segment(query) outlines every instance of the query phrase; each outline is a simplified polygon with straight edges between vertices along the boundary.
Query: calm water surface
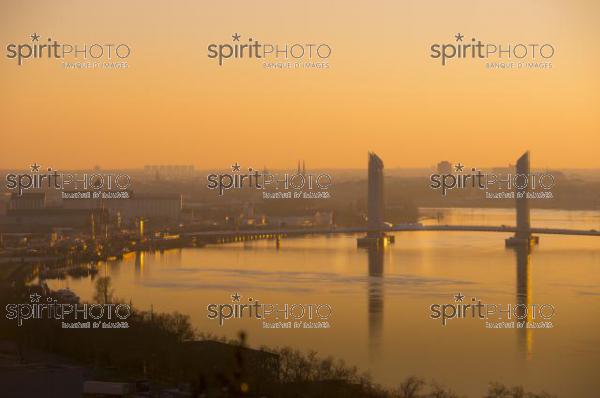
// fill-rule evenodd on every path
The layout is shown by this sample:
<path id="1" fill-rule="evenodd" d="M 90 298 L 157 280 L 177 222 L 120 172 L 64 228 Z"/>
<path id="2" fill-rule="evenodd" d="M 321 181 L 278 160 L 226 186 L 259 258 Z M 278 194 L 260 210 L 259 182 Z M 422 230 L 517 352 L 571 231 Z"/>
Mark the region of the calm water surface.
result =
<path id="1" fill-rule="evenodd" d="M 133 302 L 136 306 L 157 311 L 178 311 L 189 315 L 198 330 L 234 338 L 239 330 L 246 330 L 251 346 L 291 346 L 305 351 L 315 350 L 322 356 L 331 355 L 370 373 L 376 382 L 393 387 L 410 374 L 439 382 L 460 393 L 481 397 L 489 381 L 523 385 L 533 391 L 545 390 L 566 397 L 596 397 L 600 388 L 598 369 L 600 362 L 600 244 L 599 237 L 541 236 L 540 243 L 529 255 L 504 248 L 504 240 L 510 234 L 461 232 L 405 232 L 396 234 L 396 243 L 382 252 L 357 249 L 355 236 L 317 236 L 282 240 L 279 250 L 273 241 L 259 241 L 134 255 L 121 261 L 102 264 L 100 274 L 111 275 L 116 296 Z M 233 292 L 239 292 L 244 300 L 251 296 L 265 303 L 326 303 L 332 306 L 331 329 L 293 330 L 263 329 L 257 320 L 228 320 L 222 327 L 207 318 L 206 306 L 211 303 L 230 303 Z M 458 292 L 490 304 L 547 303 L 556 308 L 552 329 L 486 329 L 484 320 L 456 318 L 443 327 L 440 322 L 429 318 L 432 303 L 451 303 Z M 600 212 L 583 212 L 539 210 L 532 213 L 532 226 L 600 230 Z M 441 224 L 514 225 L 514 211 L 491 209 L 442 209 Z M 85 300 L 92 300 L 95 288 L 92 279 L 70 279 L 48 283 L 52 288 L 69 287 Z"/>

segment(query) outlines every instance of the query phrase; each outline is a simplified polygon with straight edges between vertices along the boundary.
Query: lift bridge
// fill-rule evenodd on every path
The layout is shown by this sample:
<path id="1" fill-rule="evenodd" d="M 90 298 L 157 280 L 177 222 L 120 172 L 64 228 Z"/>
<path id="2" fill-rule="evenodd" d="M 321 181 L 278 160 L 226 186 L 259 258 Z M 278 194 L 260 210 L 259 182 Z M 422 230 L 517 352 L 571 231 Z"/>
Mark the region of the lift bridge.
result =
<path id="1" fill-rule="evenodd" d="M 374 153 L 369 153 L 368 174 L 368 225 L 359 227 L 330 227 L 284 228 L 211 231 L 191 232 L 182 234 L 183 236 L 207 243 L 219 243 L 236 242 L 260 239 L 276 239 L 278 245 L 282 237 L 289 237 L 319 234 L 366 234 L 356 240 L 359 247 L 380 247 L 394 242 L 394 236 L 390 233 L 397 232 L 442 231 L 515 233 L 504 241 L 507 247 L 531 247 L 539 242 L 539 235 L 547 234 L 560 235 L 589 236 L 600 236 L 600 232 L 594 229 L 588 230 L 582 230 L 558 228 L 541 228 L 531 227 L 530 219 L 529 184 L 524 187 L 515 187 L 516 226 L 438 225 L 405 224 L 394 225 L 384 222 L 385 207 L 384 194 L 383 161 Z M 516 174 L 530 175 L 530 155 L 527 151 L 516 161 Z"/>

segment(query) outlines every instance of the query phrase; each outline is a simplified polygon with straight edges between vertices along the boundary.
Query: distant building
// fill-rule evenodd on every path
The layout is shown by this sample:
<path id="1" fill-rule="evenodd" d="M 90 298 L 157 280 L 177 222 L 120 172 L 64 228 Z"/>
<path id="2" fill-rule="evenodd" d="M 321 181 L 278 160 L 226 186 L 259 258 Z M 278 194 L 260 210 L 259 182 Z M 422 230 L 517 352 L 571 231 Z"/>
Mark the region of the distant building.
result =
<path id="1" fill-rule="evenodd" d="M 57 228 L 55 227 L 82 229 L 86 229 L 94 225 L 97 227 L 106 222 L 108 218 L 108 212 L 104 209 L 75 209 L 53 208 L 44 208 L 40 209 L 10 209 L 5 216 L 0 217 L 0 224 L 4 226 L 9 227 L 8 230 L 15 229 L 29 231 L 33 231 L 47 227 Z"/>
<path id="2" fill-rule="evenodd" d="M 448 161 L 442 161 L 437 164 L 437 173 L 440 174 L 452 174 L 452 164 Z"/>
<path id="3" fill-rule="evenodd" d="M 147 176 L 158 180 L 163 179 L 185 179 L 194 177 L 195 169 L 193 165 L 145 165 L 144 168 L 144 172 Z"/>
<path id="4" fill-rule="evenodd" d="M 9 203 L 8 209 L 11 210 L 36 209 L 41 209 L 45 207 L 46 198 L 46 194 L 43 192 L 25 192 L 20 195 L 16 193 L 12 193 Z"/>
<path id="5" fill-rule="evenodd" d="M 315 213 L 314 218 L 314 224 L 317 226 L 330 226 L 334 224 L 334 221 L 333 212 L 329 211 L 319 212 L 319 211 Z"/>
<path id="6" fill-rule="evenodd" d="M 306 165 L 304 160 L 300 161 L 299 159 L 298 161 L 297 170 L 297 174 L 302 175 L 306 175 Z"/>
<path id="7" fill-rule="evenodd" d="M 114 204 L 108 206 L 119 210 L 122 217 L 127 220 L 141 217 L 160 220 L 168 222 L 174 222 L 179 220 L 181 214 L 182 204 L 182 196 L 179 194 L 134 194 L 130 199 L 118 200 L 114 200 Z"/>
<path id="8" fill-rule="evenodd" d="M 63 207 L 70 209 L 87 209 L 104 208 L 108 210 L 111 217 L 118 216 L 125 222 L 134 221 L 138 218 L 142 217 L 161 222 L 176 222 L 180 220 L 182 207 L 182 196 L 179 194 L 171 194 L 167 193 L 159 194 L 142 194 L 129 192 L 129 198 L 98 199 L 63 199 Z"/>
<path id="9" fill-rule="evenodd" d="M 240 224 L 245 225 L 265 225 L 267 221 L 266 220 L 266 216 L 263 214 L 256 214 L 255 209 L 253 204 L 244 204 L 242 213 L 240 217 Z"/>
<path id="10" fill-rule="evenodd" d="M 0 216 L 5 215 L 8 209 L 9 209 L 10 201 L 11 194 L 7 193 L 0 193 Z"/>
<path id="11" fill-rule="evenodd" d="M 515 165 L 510 164 L 506 167 L 494 167 L 490 169 L 493 174 L 502 175 L 514 174 L 516 169 Z"/>
<path id="12" fill-rule="evenodd" d="M 279 227 L 302 227 L 325 226 L 329 226 L 333 225 L 333 212 L 315 212 L 317 213 L 306 215 L 273 216 L 267 216 L 267 224 Z"/>

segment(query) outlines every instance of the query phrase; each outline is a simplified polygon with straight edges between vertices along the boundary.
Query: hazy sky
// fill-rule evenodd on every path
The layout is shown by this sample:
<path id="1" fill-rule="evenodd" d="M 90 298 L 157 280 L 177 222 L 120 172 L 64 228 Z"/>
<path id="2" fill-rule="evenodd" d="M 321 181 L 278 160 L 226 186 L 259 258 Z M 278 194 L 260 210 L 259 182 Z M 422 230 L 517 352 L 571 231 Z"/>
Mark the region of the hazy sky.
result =
<path id="1" fill-rule="evenodd" d="M 591 0 L 474 1 L 304 1 L 300 2 L 180 1 L 74 1 L 35 1 L 1 2 L 0 9 L 0 168 L 24 168 L 33 161 L 61 169 L 76 167 L 140 167 L 146 164 L 194 164 L 197 168 L 224 167 L 234 162 L 261 167 L 294 167 L 298 159 L 305 159 L 308 167 L 366 167 L 367 151 L 376 151 L 389 167 L 421 167 L 445 159 L 479 167 L 512 163 L 524 150 L 531 149 L 533 167 L 600 167 L 600 76 L 598 69 L 600 58 L 600 2 Z M 453 43 L 457 33 L 492 43 L 550 43 L 556 48 L 551 70 L 487 70 L 481 60 L 453 60 L 446 67 L 428 56 L 432 43 Z M 236 60 L 220 66 L 206 55 L 210 43 L 231 43 L 234 32 L 267 43 L 328 43 L 333 50 L 328 70 L 268 70 L 255 60 Z M 66 43 L 126 43 L 132 48 L 128 70 L 64 70 L 57 60 L 28 60 L 21 66 L 6 57 L 8 43 L 30 43 L 33 32 Z"/>

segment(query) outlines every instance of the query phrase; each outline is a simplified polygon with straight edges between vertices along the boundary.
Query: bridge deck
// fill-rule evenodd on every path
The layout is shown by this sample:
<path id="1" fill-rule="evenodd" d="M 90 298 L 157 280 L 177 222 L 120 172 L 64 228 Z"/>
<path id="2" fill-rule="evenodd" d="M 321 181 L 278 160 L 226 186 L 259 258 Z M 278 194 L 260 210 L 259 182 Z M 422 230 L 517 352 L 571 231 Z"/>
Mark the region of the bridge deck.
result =
<path id="1" fill-rule="evenodd" d="M 375 231 L 365 227 L 320 228 L 290 228 L 268 229 L 235 230 L 219 231 L 207 231 L 183 233 L 182 236 L 199 237 L 222 237 L 256 235 L 299 235 L 322 234 L 340 234 L 378 232 L 405 232 L 428 231 L 455 231 L 478 232 L 494 232 L 513 233 L 517 231 L 517 228 L 512 226 L 487 226 L 465 225 L 397 225 Z M 584 236 L 600 236 L 600 231 L 592 229 L 588 230 L 560 229 L 554 228 L 530 228 L 531 234 L 550 234 Z"/>

